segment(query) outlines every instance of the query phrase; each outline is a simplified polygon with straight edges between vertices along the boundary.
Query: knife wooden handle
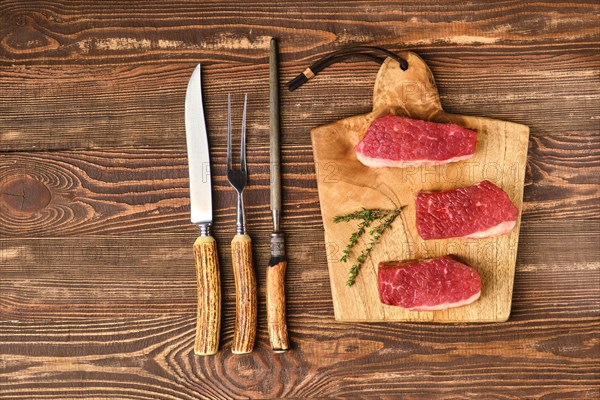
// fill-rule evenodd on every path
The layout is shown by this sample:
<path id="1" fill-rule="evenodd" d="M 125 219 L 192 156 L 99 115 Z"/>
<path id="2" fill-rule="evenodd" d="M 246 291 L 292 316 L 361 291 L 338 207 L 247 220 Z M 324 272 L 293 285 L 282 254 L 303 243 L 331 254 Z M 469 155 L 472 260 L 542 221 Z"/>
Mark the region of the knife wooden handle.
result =
<path id="1" fill-rule="evenodd" d="M 198 303 L 197 312 L 197 326 L 195 338 L 194 351 L 196 355 L 213 355 L 217 353 L 219 345 L 221 301 L 220 278 L 219 266 L 217 253 L 216 242 L 212 236 L 201 236 L 196 239 L 193 247 L 196 266 L 197 280 Z"/>
<path id="2" fill-rule="evenodd" d="M 252 250 L 252 243 L 249 234 L 235 235 L 231 243 L 232 253 L 232 260 L 236 292 L 236 316 L 232 347 L 233 354 L 242 354 L 251 352 L 254 346 L 257 326 L 257 292 L 255 275 L 253 267 Z"/>
<path id="3" fill-rule="evenodd" d="M 285 297 L 285 274 L 287 262 L 284 258 L 277 260 L 273 260 L 267 268 L 266 283 L 266 296 L 267 316 L 269 337 L 272 348 L 275 352 L 284 352 L 288 350 L 289 344 L 286 320 Z"/>

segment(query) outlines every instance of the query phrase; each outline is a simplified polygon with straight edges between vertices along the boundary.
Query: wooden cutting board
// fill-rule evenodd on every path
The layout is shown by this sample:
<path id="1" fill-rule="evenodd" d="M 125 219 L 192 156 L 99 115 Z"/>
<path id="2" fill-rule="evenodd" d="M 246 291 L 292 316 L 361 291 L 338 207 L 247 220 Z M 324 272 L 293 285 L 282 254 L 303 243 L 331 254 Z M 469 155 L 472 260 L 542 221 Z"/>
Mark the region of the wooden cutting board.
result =
<path id="1" fill-rule="evenodd" d="M 413 52 L 400 53 L 409 63 L 409 69 L 403 72 L 396 61 L 388 58 L 381 67 L 375 82 L 373 98 L 373 111 L 367 114 L 352 117 L 313 129 L 311 133 L 317 174 L 318 189 L 325 232 L 325 240 L 336 321 L 498 322 L 507 320 L 510 313 L 528 145 L 529 128 L 523 125 L 487 118 L 447 114 L 443 111 L 432 73 L 423 60 Z M 455 123 L 479 132 L 476 153 L 472 159 L 440 166 L 397 168 L 369 168 L 360 163 L 355 156 L 354 146 L 359 142 L 374 119 L 387 114 L 396 114 L 424 120 Z M 474 184 L 486 178 L 505 190 L 519 210 L 519 219 L 511 234 L 489 239 L 454 239 L 423 241 L 418 235 L 415 224 L 415 194 L 422 190 L 432 191 L 445 190 Z M 432 312 L 413 312 L 397 307 L 382 305 L 379 300 L 377 285 L 377 266 L 380 261 L 425 258 L 441 256 L 448 254 L 457 255 L 478 270 L 482 278 L 482 293 L 479 300 L 467 306 Z M 350 263 L 340 263 L 341 253 L 356 227 L 355 222 L 333 224 L 333 217 L 365 208 L 379 208 L 390 209 L 405 206 L 402 214 L 385 234 L 369 260 L 363 266 L 353 287 L 346 286 Z"/>

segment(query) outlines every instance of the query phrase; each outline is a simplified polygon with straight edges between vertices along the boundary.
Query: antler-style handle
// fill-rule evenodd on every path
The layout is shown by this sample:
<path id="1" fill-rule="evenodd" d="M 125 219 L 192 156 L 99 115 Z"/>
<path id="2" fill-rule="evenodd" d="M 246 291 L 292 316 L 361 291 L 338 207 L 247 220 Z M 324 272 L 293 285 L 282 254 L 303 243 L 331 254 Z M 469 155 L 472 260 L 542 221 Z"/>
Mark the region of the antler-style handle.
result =
<path id="1" fill-rule="evenodd" d="M 195 355 L 213 355 L 217 353 L 219 345 L 221 301 L 220 277 L 216 243 L 212 236 L 199 236 L 195 242 L 193 247 L 196 266 L 197 278 L 198 303 L 197 312 L 197 325 L 194 348 Z"/>
<path id="2" fill-rule="evenodd" d="M 232 347 L 233 354 L 242 354 L 251 352 L 254 346 L 257 326 L 257 292 L 255 275 L 253 267 L 252 252 L 252 244 L 250 236 L 246 234 L 237 234 L 233 239 L 231 243 L 232 253 L 232 260 L 236 291 L 236 316 Z"/>
<path id="3" fill-rule="evenodd" d="M 285 289 L 284 285 L 287 262 L 284 258 L 279 260 L 273 260 L 267 268 L 266 283 L 266 292 L 267 314 L 268 328 L 269 336 L 272 348 L 275 352 L 284 352 L 288 350 L 289 346 L 286 319 L 285 296 Z"/>

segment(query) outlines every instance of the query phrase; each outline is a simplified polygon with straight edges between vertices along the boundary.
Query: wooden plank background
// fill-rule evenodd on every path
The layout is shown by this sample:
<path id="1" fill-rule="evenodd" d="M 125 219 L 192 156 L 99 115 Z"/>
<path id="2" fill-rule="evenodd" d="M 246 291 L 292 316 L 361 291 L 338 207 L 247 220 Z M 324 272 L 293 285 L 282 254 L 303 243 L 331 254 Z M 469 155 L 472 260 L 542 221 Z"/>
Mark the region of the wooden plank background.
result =
<path id="1" fill-rule="evenodd" d="M 600 85 L 600 8 L 597 1 L 565 2 L 478 1 L 465 3 L 437 0 L 422 2 L 346 1 L 299 2 L 87 1 L 36 1 L 0 0 L 0 399 L 126 398 L 131 399 L 260 398 L 431 398 L 544 399 L 600 397 Z M 508 323 L 479 325 L 345 324 L 334 322 L 316 185 L 319 169 L 312 161 L 309 132 L 312 127 L 369 110 L 377 66 L 363 61 L 336 65 L 297 92 L 282 91 L 284 219 L 290 257 L 287 283 L 289 324 L 294 350 L 282 355 L 270 351 L 265 324 L 264 267 L 268 260 L 268 44 L 270 35 L 281 38 L 282 81 L 286 81 L 325 53 L 354 44 L 382 45 L 392 50 L 414 50 L 428 62 L 435 76 L 447 112 L 492 117 L 531 126 L 524 208 L 511 319 Z M 203 63 L 205 101 L 215 174 L 216 235 L 221 256 L 224 298 L 221 351 L 216 357 L 198 358 L 192 352 L 196 300 L 192 245 L 197 232 L 190 223 L 183 112 L 186 83 L 195 63 Z M 224 179 L 226 92 L 238 99 L 249 92 L 249 166 L 252 179 L 247 198 L 249 231 L 254 238 L 260 301 L 257 346 L 252 355 L 234 356 L 229 352 L 235 311 L 228 242 L 234 233 L 235 196 Z"/>

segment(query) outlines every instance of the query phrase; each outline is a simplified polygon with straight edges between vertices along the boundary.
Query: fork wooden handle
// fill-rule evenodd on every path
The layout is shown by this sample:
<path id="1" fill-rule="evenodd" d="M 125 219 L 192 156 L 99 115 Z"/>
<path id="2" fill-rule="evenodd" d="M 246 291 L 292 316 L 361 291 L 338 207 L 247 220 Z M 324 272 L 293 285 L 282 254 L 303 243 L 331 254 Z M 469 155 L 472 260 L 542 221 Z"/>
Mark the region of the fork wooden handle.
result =
<path id="1" fill-rule="evenodd" d="M 236 316 L 232 347 L 233 354 L 242 354 L 251 352 L 254 346 L 257 326 L 257 294 L 255 274 L 253 269 L 252 248 L 252 243 L 249 235 L 245 234 L 241 235 L 236 235 L 231 242 L 232 256 L 232 260 L 236 292 Z"/>
<path id="2" fill-rule="evenodd" d="M 285 274 L 287 265 L 287 261 L 283 258 L 278 260 L 272 260 L 267 268 L 266 281 L 266 298 L 268 329 L 270 341 L 273 351 L 278 352 L 284 352 L 288 350 L 289 344 L 286 320 L 285 295 Z"/>
<path id="3" fill-rule="evenodd" d="M 210 236 L 199 236 L 195 242 L 193 247 L 196 266 L 197 278 L 198 306 L 197 304 L 197 325 L 195 338 L 194 351 L 196 355 L 213 355 L 217 353 L 219 345 L 221 298 L 219 266 L 216 245 L 214 238 Z"/>

